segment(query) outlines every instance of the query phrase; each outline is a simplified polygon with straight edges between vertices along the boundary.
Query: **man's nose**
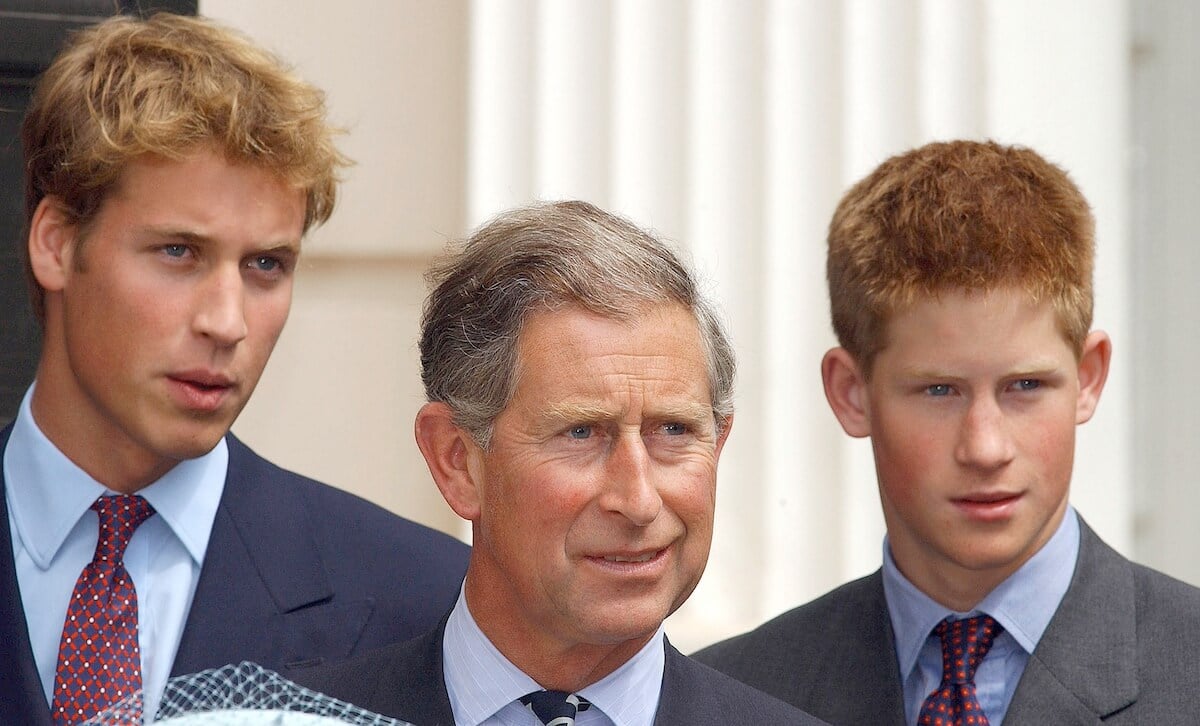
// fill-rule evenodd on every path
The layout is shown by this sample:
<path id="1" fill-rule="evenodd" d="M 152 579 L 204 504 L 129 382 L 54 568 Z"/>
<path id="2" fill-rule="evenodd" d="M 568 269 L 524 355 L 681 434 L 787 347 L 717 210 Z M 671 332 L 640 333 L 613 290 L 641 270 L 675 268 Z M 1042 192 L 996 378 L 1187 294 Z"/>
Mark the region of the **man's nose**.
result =
<path id="1" fill-rule="evenodd" d="M 960 464 L 973 467 L 988 469 L 1000 466 L 1010 461 L 1013 456 L 1013 444 L 1009 428 L 1011 423 L 1006 417 L 998 402 L 991 397 L 981 397 L 972 400 L 962 421 L 955 455 Z"/>
<path id="2" fill-rule="evenodd" d="M 194 328 L 197 333 L 211 339 L 221 347 L 231 347 L 245 338 L 248 332 L 245 315 L 245 289 L 239 268 L 214 270 L 208 282 L 198 294 L 197 311 L 194 320 Z"/>
<path id="3" fill-rule="evenodd" d="M 640 433 L 619 437 L 610 455 L 607 474 L 608 480 L 601 498 L 601 504 L 606 511 L 618 512 L 638 526 L 647 526 L 657 518 L 663 506 L 662 499 L 656 487 L 652 473 L 652 462 Z"/>

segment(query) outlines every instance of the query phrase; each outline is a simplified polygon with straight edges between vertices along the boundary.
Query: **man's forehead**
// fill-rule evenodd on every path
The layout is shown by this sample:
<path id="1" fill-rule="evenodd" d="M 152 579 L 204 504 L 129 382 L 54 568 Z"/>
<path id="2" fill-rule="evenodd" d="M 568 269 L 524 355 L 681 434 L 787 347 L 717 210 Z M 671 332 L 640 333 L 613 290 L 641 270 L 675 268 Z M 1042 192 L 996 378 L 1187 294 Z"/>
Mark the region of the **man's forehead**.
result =
<path id="1" fill-rule="evenodd" d="M 707 358 L 699 328 L 690 310 L 676 303 L 660 303 L 646 306 L 627 317 L 604 316 L 576 306 L 539 311 L 527 320 L 517 339 L 516 387 L 536 386 L 535 396 L 578 408 L 590 406 L 611 407 L 613 396 L 630 392 L 640 396 L 651 395 L 665 405 L 682 406 L 702 393 L 707 405 L 708 381 Z"/>
<path id="2" fill-rule="evenodd" d="M 705 348 L 699 325 L 691 310 L 681 304 L 672 302 L 655 302 L 641 305 L 627 314 L 615 315 L 602 314 L 576 304 L 534 311 L 527 316 L 520 329 L 515 346 L 518 368 L 525 359 L 534 358 L 544 359 L 566 358 L 573 354 L 591 357 L 629 355 L 631 359 L 664 356 L 705 358 Z M 656 337 L 656 344 L 651 346 L 644 344 L 647 334 Z"/>

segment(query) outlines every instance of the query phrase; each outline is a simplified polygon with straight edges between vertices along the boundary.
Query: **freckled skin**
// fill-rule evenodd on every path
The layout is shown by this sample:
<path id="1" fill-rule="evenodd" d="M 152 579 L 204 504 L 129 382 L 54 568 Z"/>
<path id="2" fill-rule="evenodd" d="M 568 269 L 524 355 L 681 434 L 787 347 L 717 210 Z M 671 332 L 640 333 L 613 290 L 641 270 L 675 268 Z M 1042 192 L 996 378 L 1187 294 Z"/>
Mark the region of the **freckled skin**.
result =
<path id="1" fill-rule="evenodd" d="M 893 556 L 905 576 L 933 599 L 958 610 L 969 610 L 1042 547 L 1060 524 L 1067 505 L 1077 425 L 1091 418 L 1107 373 L 1109 344 L 1104 333 L 1092 332 L 1078 361 L 1059 329 L 1050 303 L 1035 305 L 1019 290 L 1003 289 L 983 295 L 949 290 L 936 299 L 925 299 L 893 316 L 887 327 L 887 345 L 875 359 L 870 382 L 857 381 L 850 389 L 861 410 L 861 418 L 838 413 L 849 434 L 871 438 L 882 505 Z M 828 385 L 832 358 L 837 371 L 855 367 L 843 349 L 828 353 L 824 368 Z"/>
<path id="2" fill-rule="evenodd" d="M 466 590 L 470 611 L 499 649 L 547 688 L 550 680 L 593 682 L 633 655 L 694 589 L 705 566 L 711 540 L 717 463 L 724 440 L 713 419 L 704 354 L 696 320 L 680 305 L 650 306 L 628 324 L 602 318 L 572 307 L 533 315 L 519 338 L 519 379 L 514 399 L 496 421 L 492 450 L 471 452 L 481 495 Z M 647 560 L 614 563 L 613 558 Z"/>
<path id="3" fill-rule="evenodd" d="M 208 453 L 224 435 L 251 395 L 287 318 L 291 298 L 293 265 L 299 253 L 305 207 L 303 195 L 263 168 L 229 164 L 218 152 L 204 146 L 180 161 L 146 158 L 132 162 L 100 211 L 81 247 L 50 199 L 43 201 L 31 230 L 30 247 L 36 275 L 47 292 L 44 344 L 32 406 L 35 422 L 65 454 L 97 480 L 118 491 L 131 492 L 148 485 L 181 460 Z"/>

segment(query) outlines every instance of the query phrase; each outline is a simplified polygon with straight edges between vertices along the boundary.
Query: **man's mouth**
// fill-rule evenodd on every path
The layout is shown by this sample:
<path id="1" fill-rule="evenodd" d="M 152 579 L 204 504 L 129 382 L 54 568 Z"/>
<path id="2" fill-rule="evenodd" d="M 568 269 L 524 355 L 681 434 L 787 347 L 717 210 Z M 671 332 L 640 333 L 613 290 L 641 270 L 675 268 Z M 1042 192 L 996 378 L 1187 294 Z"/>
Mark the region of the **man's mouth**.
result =
<path id="1" fill-rule="evenodd" d="M 620 563 L 642 563 L 647 562 L 654 558 L 658 553 L 658 551 L 652 551 L 637 555 L 607 555 L 602 558 L 606 561 Z"/>

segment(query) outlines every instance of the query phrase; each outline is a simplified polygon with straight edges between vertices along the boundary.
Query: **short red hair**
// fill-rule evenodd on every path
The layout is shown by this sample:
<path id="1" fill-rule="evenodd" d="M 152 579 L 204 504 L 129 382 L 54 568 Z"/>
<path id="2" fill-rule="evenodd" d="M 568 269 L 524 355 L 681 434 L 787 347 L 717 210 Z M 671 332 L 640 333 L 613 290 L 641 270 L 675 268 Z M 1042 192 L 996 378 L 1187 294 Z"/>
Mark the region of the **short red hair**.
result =
<path id="1" fill-rule="evenodd" d="M 937 296 L 942 290 L 987 291 L 1007 285 L 1023 289 L 1035 300 L 1051 299 L 1063 334 L 1078 355 L 1091 325 L 1093 306 L 1094 220 L 1088 203 L 1066 172 L 1028 148 L 973 141 L 935 142 L 888 159 L 846 192 L 834 213 L 828 233 L 827 271 L 833 327 L 840 343 L 869 375 L 875 355 L 886 346 L 886 325 L 892 315 L 920 299 Z"/>

